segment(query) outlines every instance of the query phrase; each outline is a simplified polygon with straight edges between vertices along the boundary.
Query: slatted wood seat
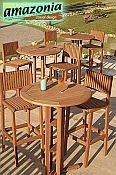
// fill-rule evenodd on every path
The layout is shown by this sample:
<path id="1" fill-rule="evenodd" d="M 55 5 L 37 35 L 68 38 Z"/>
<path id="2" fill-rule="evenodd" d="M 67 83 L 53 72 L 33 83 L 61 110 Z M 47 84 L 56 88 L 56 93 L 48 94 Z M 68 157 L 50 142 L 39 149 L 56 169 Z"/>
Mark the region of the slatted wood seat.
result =
<path id="1" fill-rule="evenodd" d="M 78 142 L 86 147 L 85 150 L 84 166 L 86 167 L 88 166 L 89 152 L 90 146 L 100 140 L 104 139 L 104 151 L 105 157 L 107 154 L 108 136 L 108 126 L 109 108 L 109 103 L 111 91 L 113 77 L 111 76 L 102 74 L 102 73 L 91 71 L 88 70 L 85 75 L 85 78 L 84 85 L 90 88 L 105 94 L 106 95 L 106 99 L 105 100 L 101 100 L 94 97 L 92 97 L 86 102 L 80 105 L 76 106 L 76 107 L 80 108 L 83 112 L 83 124 L 80 125 L 70 129 L 70 131 L 69 129 L 66 138 L 69 134 L 69 138 L 70 137 L 77 142 Z M 104 130 L 101 130 L 92 126 L 93 116 L 93 112 L 94 112 L 101 109 L 105 109 L 105 123 Z M 74 136 L 73 132 L 83 128 L 83 139 Z M 96 132 L 100 135 L 95 138 L 92 139 L 91 135 L 92 131 Z M 69 116 L 67 119 L 67 124 L 69 120 Z M 87 122 L 87 117 L 88 119 L 88 125 Z M 89 114 L 88 116 L 86 115 Z M 68 128 L 68 126 L 66 127 Z M 87 129 L 88 127 L 88 131 Z"/>
<path id="2" fill-rule="evenodd" d="M 65 71 L 77 69 L 79 67 L 75 64 L 71 64 L 66 62 L 67 63 L 62 63 L 58 62 L 60 63 L 51 64 L 51 65 L 54 70 L 61 69 L 59 70 L 64 71 L 67 70 Z"/>
<path id="3" fill-rule="evenodd" d="M 65 80 L 67 79 L 67 73 L 70 69 L 71 71 L 71 81 L 73 80 L 77 82 L 77 69 L 78 71 L 78 83 L 80 83 L 81 65 L 80 67 L 81 63 L 81 60 L 82 48 L 77 46 L 78 45 L 66 44 L 64 46 L 64 54 L 63 52 L 64 57 L 68 57 L 67 56 L 70 58 L 71 62 L 71 63 L 66 62 L 58 63 L 54 63 L 50 65 L 50 79 L 52 79 L 52 70 L 58 70 L 62 71 L 62 79 Z M 57 78 L 58 80 L 58 76 L 57 74 Z M 76 79 L 75 77 L 76 75 Z"/>
<path id="4" fill-rule="evenodd" d="M 31 61 L 23 59 L 20 59 L 18 53 L 17 55 L 16 51 L 18 48 L 18 41 L 13 41 L 15 42 L 4 43 L 2 46 L 2 54 L 3 64 L 3 68 L 4 72 L 6 70 L 6 66 L 14 67 L 17 71 L 20 67 L 27 65 L 29 65 L 29 67 L 32 63 Z M 7 57 L 10 57 L 10 61 L 7 60 Z M 15 60 L 14 57 L 12 61 L 12 59 L 13 55 L 15 55 Z"/>
<path id="5" fill-rule="evenodd" d="M 95 38 L 89 41 L 91 42 L 87 44 L 85 44 L 82 46 L 84 49 L 88 49 L 89 55 L 89 61 L 86 61 L 82 62 L 82 65 L 91 69 L 96 67 L 100 67 L 100 72 L 102 72 L 103 60 L 103 47 L 105 34 L 104 32 L 91 30 L 90 34 L 94 36 L 95 36 Z M 95 51 L 99 51 L 99 57 L 96 59 L 94 59 L 94 53 Z"/>
<path id="6" fill-rule="evenodd" d="M 101 109 L 101 108 L 105 108 L 109 103 L 108 101 L 104 101 L 97 99 L 93 97 L 90 97 L 92 98 L 88 101 L 76 107 L 80 107 L 82 109 L 88 111 L 86 112 L 91 112 L 92 110 L 92 113 L 95 109 L 95 111 Z"/>
<path id="7" fill-rule="evenodd" d="M 27 65 L 28 65 L 32 62 L 28 60 L 18 59 L 16 60 L 12 60 L 8 62 L 5 63 L 5 66 L 9 66 L 14 67 L 17 69 L 20 67 Z"/>
<path id="8" fill-rule="evenodd" d="M 30 110 L 34 109 L 38 107 L 37 105 L 33 105 L 29 103 L 24 100 L 19 96 L 15 96 L 10 98 L 9 98 L 3 101 L 3 103 L 6 107 L 10 108 L 11 111 L 14 112 L 22 110 Z"/>
<path id="9" fill-rule="evenodd" d="M 19 90 L 24 86 L 31 84 L 32 84 L 32 75 L 31 68 L 29 69 L 21 70 L 9 72 L 6 72 L 0 73 L 0 88 L 2 96 L 1 97 L 1 117 L 2 137 L 2 150 L 4 153 L 5 149 L 5 136 L 13 143 L 14 149 L 15 161 L 15 165 L 18 166 L 18 159 L 17 146 L 21 144 L 27 143 L 27 144 L 32 141 L 40 139 L 41 141 L 41 154 L 43 159 L 44 153 L 44 137 L 43 124 L 43 120 L 41 108 L 39 108 L 40 112 L 39 114 L 40 124 L 40 130 L 39 130 L 30 123 L 30 111 L 38 107 L 37 105 L 33 105 L 29 103 L 24 100 L 19 96 L 13 96 L 9 98 L 5 98 L 5 92 L 11 90 L 15 90 L 19 89 Z M 15 118 L 17 110 L 18 111 L 20 111 L 23 110 L 27 112 L 27 121 L 26 123 L 18 124 L 17 126 Z M 11 112 L 12 116 L 11 114 L 12 126 L 10 127 L 5 127 L 5 115 L 4 106 L 8 108 Z M 17 129 L 23 128 L 26 127 L 27 127 L 27 138 L 18 140 L 17 141 L 16 134 Z M 31 131 L 35 133 L 36 134 L 32 136 L 30 135 Z M 8 132 L 10 131 L 14 132 L 13 133 L 11 137 L 11 133 Z"/>

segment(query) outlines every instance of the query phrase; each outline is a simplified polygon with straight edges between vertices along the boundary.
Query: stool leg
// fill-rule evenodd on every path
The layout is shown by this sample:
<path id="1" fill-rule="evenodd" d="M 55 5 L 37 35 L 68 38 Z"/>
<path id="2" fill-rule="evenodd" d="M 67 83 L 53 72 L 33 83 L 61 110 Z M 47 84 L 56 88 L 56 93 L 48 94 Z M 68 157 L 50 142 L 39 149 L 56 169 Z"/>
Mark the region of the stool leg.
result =
<path id="1" fill-rule="evenodd" d="M 104 154 L 106 157 L 107 153 L 108 141 L 108 123 L 109 109 L 109 105 L 106 109 L 105 118 L 105 133 L 106 135 L 104 139 Z"/>
<path id="2" fill-rule="evenodd" d="M 102 73 L 103 61 L 103 48 L 101 51 L 101 59 L 100 72 Z"/>
<path id="3" fill-rule="evenodd" d="M 64 126 L 65 126 L 65 108 L 64 107 L 62 108 L 62 116 L 61 117 L 62 118 L 62 126 L 61 126 L 61 143 L 62 143 L 62 146 L 61 146 L 61 165 L 60 166 L 61 166 L 61 172 L 63 170 L 63 167 L 64 167 L 64 147 L 66 146 L 64 144 L 65 144 L 65 140 L 64 140 L 65 139 L 65 135 L 64 134 L 65 134 L 65 130 L 64 130 L 65 129 Z M 59 132 L 57 127 L 57 134 Z M 56 157 L 57 157 L 57 153 L 56 153 Z M 58 125 L 57 126 L 58 126 Z M 57 140 L 58 141 L 58 140 Z M 58 142 L 57 143 L 58 143 Z M 57 151 L 56 151 L 57 152 Z"/>
<path id="4" fill-rule="evenodd" d="M 58 74 L 57 70 L 54 70 L 54 78 L 55 76 L 58 81 Z M 57 54 L 55 54 L 54 57 L 54 63 L 57 63 Z"/>
<path id="5" fill-rule="evenodd" d="M 84 167 L 87 167 L 88 166 L 89 152 L 90 148 L 91 134 L 92 123 L 93 117 L 93 113 L 89 113 L 88 127 L 87 135 L 86 144 L 85 154 L 84 163 Z"/>
<path id="6" fill-rule="evenodd" d="M 50 78 L 48 79 L 52 80 L 52 67 L 49 68 L 49 73 L 50 75 L 49 74 Z"/>
<path id="7" fill-rule="evenodd" d="M 78 81 L 77 79 L 78 82 L 76 83 L 81 84 L 81 60 L 79 60 L 78 63 Z M 77 68 L 76 70 L 76 77 L 77 75 Z"/>
<path id="8" fill-rule="evenodd" d="M 30 110 L 27 110 L 27 138 L 31 137 L 30 136 Z M 26 143 L 29 144 L 29 143 L 30 142 Z"/>
<path id="9" fill-rule="evenodd" d="M 66 77 L 66 72 L 64 71 L 62 71 L 62 79 L 65 83 L 65 77 L 66 79 L 65 75 Z"/>
<path id="10" fill-rule="evenodd" d="M 57 81 L 58 79 L 58 71 L 56 69 L 55 74 Z"/>
<path id="11" fill-rule="evenodd" d="M 19 96 L 20 96 L 20 90 L 18 88 L 16 91 L 16 95 Z M 15 70 L 18 71 L 19 71 L 19 67 Z"/>
<path id="12" fill-rule="evenodd" d="M 1 122 L 2 136 L 2 152 L 5 152 L 5 137 L 4 133 L 5 127 L 5 121 L 4 110 L 4 106 L 5 105 L 1 104 Z"/>
<path id="13" fill-rule="evenodd" d="M 87 119 L 86 115 L 86 111 L 83 111 L 83 126 L 84 124 L 83 133 L 83 138 L 85 142 L 86 139 L 86 119 Z"/>
<path id="14" fill-rule="evenodd" d="M 51 137 L 50 128 L 50 122 L 51 112 L 51 108 L 49 107 L 42 107 L 43 109 L 43 115 L 45 118 L 45 159 L 46 173 L 44 174 L 49 175 L 50 171 L 50 135 Z"/>
<path id="15" fill-rule="evenodd" d="M 89 50 L 89 70 L 92 70 L 93 60 L 94 51 L 90 49 Z"/>
<path id="16" fill-rule="evenodd" d="M 68 75 L 68 71 L 65 71 L 65 75 L 63 76 L 65 76 L 64 80 L 67 81 Z"/>
<path id="17" fill-rule="evenodd" d="M 57 108 L 57 138 L 56 153 L 56 174 L 59 175 L 60 175 L 60 170 L 64 169 L 63 168 L 63 166 L 64 160 L 63 162 L 64 152 L 64 116 L 63 118 L 62 113 L 64 109 L 60 108 Z"/>
<path id="18" fill-rule="evenodd" d="M 71 70 L 71 77 L 70 82 L 74 81 L 73 80 L 73 70 Z"/>
<path id="19" fill-rule="evenodd" d="M 16 135 L 16 125 L 15 118 L 15 114 L 13 111 L 12 116 L 12 124 L 13 138 L 14 152 L 15 160 L 15 164 L 17 168 L 18 165 L 18 157 L 17 148 Z"/>
<path id="20" fill-rule="evenodd" d="M 64 154 L 66 154 L 67 148 L 68 136 L 69 122 L 70 111 L 70 107 L 67 107 L 66 110 L 66 115 L 65 126 L 64 133 L 65 131 L 64 136 Z"/>
<path id="21" fill-rule="evenodd" d="M 50 144 L 52 148 L 53 145 L 53 126 L 51 126 L 51 133 Z M 50 167 L 52 170 L 52 162 L 53 156 L 53 152 L 50 152 Z M 53 120 L 53 107 L 51 107 L 51 120 Z"/>
<path id="22" fill-rule="evenodd" d="M 75 71 L 71 70 L 71 77 L 70 81 L 72 82 L 73 80 L 73 76 L 74 72 Z M 71 64 L 73 64 L 73 59 L 71 59 Z"/>
<path id="23" fill-rule="evenodd" d="M 44 163 L 44 157 L 45 159 L 44 150 L 44 136 L 43 123 L 43 114 L 42 107 L 39 108 L 39 113 L 40 127 L 40 133 L 42 137 L 41 142 L 41 155 L 42 163 Z"/>

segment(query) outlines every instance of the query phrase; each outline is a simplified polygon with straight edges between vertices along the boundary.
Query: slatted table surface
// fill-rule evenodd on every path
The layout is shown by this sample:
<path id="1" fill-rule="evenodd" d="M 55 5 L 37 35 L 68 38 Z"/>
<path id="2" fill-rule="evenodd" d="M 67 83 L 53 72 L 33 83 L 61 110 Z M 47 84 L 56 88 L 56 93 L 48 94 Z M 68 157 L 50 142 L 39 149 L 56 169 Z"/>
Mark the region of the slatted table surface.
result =
<path id="1" fill-rule="evenodd" d="M 89 34 L 80 33 L 76 33 L 71 35 L 69 34 L 62 34 L 60 35 L 61 37 L 73 40 L 87 40 L 94 39 L 94 36 Z"/>
<path id="2" fill-rule="evenodd" d="M 47 56 L 51 55 L 55 55 L 61 51 L 61 48 L 60 48 L 56 46 L 50 46 L 36 45 L 32 46 L 34 45 L 29 45 L 27 46 L 21 47 L 17 49 L 17 53 L 29 56 L 33 56 L 33 61 L 34 77 L 34 82 L 36 82 L 36 57 L 40 56 L 41 58 L 41 77 L 43 78 L 45 74 L 45 69 L 44 64 L 45 66 L 44 62 L 45 60 L 43 59 Z"/>
<path id="3" fill-rule="evenodd" d="M 88 100 L 91 96 L 91 92 L 89 89 L 82 85 L 78 84 L 67 84 L 67 83 L 62 86 L 58 84 L 56 83 L 58 82 L 55 82 L 51 84 L 50 83 L 47 85 L 47 89 L 46 91 L 42 91 L 41 92 L 39 83 L 35 83 L 27 86 L 23 88 L 22 88 L 21 92 L 21 96 L 27 101 L 34 104 L 46 106 L 61 107 L 65 107 L 69 106 L 78 105 L 83 103 Z"/>

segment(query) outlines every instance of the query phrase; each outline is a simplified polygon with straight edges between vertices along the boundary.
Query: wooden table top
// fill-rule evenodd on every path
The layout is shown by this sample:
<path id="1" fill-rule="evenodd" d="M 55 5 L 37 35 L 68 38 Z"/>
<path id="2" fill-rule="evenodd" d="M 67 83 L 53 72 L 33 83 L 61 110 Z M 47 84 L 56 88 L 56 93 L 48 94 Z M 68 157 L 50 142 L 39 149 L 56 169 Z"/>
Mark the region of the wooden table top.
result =
<path id="1" fill-rule="evenodd" d="M 31 45 L 27 45 L 29 46 L 20 47 L 17 49 L 17 53 L 26 55 L 31 56 L 47 56 L 56 54 L 60 52 L 61 50 L 61 48 L 59 48 L 56 46 L 47 46 L 37 45 L 33 46 Z"/>
<path id="2" fill-rule="evenodd" d="M 33 104 L 44 106 L 57 107 L 65 107 L 77 105 L 81 104 L 87 101 L 91 96 L 91 90 L 86 87 L 82 85 L 78 84 L 66 84 L 62 86 L 58 84 L 56 83 L 58 82 L 53 82 L 55 83 L 49 84 L 47 85 L 47 89 L 46 91 L 42 91 L 41 92 L 39 83 L 35 83 L 24 87 L 21 89 L 21 97 L 25 100 Z M 63 90 L 63 93 L 60 92 Z"/>
<path id="3" fill-rule="evenodd" d="M 72 35 L 68 34 L 61 34 L 60 36 L 67 39 L 74 40 L 90 40 L 96 38 L 94 36 L 89 34 L 76 33 Z"/>

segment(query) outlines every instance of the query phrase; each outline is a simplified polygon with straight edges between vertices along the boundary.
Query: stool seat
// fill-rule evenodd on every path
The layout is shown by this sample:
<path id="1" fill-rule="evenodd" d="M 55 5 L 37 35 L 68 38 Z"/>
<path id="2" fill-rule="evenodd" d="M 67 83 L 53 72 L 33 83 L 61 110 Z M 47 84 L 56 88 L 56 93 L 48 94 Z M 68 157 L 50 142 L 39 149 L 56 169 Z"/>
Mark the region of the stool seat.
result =
<path id="1" fill-rule="evenodd" d="M 66 62 L 64 63 L 54 63 L 50 65 L 54 70 L 55 70 L 59 69 L 63 71 L 68 70 L 72 70 L 77 68 L 79 67 L 75 64 L 71 64 Z"/>
<path id="2" fill-rule="evenodd" d="M 10 61 L 5 63 L 5 66 L 9 66 L 17 68 L 19 68 L 19 67 L 27 65 L 32 64 L 32 61 L 21 59 L 14 59 L 16 60 L 12 60 Z"/>
<path id="3" fill-rule="evenodd" d="M 83 110 L 87 110 L 85 111 L 90 112 L 92 111 L 92 112 L 102 108 L 106 108 L 109 104 L 109 102 L 97 99 L 98 98 L 91 97 L 88 101 L 80 105 L 76 106 L 77 107 Z"/>
<path id="4" fill-rule="evenodd" d="M 89 49 L 98 49 L 96 48 L 100 49 L 101 47 L 102 46 L 91 44 L 85 44 L 81 47 Z"/>
<path id="5" fill-rule="evenodd" d="M 3 103 L 5 106 L 10 108 L 12 112 L 23 110 L 28 110 L 26 109 L 30 110 L 29 109 L 31 110 L 34 109 L 38 107 L 37 105 L 31 104 L 22 99 L 20 96 L 14 96 L 12 97 L 7 99 L 3 101 Z"/>

